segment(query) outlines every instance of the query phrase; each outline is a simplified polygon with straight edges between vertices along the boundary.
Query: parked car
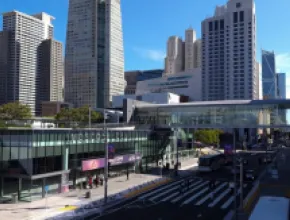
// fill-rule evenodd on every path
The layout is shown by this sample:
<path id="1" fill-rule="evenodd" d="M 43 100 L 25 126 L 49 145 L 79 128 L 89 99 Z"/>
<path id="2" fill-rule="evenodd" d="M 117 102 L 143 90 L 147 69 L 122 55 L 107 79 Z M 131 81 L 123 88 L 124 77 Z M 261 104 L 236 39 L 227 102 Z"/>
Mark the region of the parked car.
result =
<path id="1" fill-rule="evenodd" d="M 256 172 L 253 170 L 245 170 L 244 175 L 244 179 L 247 180 L 254 181 L 256 178 Z"/>

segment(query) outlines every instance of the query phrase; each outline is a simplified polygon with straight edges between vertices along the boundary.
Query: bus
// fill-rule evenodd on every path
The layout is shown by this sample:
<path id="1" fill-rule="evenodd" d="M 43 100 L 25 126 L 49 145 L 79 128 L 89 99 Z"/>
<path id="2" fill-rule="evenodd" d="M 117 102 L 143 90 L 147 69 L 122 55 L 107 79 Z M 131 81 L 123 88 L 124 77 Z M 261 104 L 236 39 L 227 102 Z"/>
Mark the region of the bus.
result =
<path id="1" fill-rule="evenodd" d="M 264 196 L 259 198 L 259 200 L 251 214 L 249 220 L 288 220 L 289 212 L 289 199 L 284 197 L 276 197 Z"/>
<path id="2" fill-rule="evenodd" d="M 225 163 L 225 158 L 224 154 L 214 154 L 212 155 L 204 155 L 199 158 L 198 163 L 198 171 L 203 172 L 209 172 L 220 169 Z"/>

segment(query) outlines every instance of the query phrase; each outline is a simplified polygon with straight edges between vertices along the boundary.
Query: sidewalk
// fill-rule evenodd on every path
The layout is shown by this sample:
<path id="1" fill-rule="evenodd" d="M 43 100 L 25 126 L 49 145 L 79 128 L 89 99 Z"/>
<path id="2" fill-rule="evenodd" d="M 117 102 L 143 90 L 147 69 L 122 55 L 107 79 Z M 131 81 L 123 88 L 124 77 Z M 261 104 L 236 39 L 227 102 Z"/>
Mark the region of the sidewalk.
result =
<path id="1" fill-rule="evenodd" d="M 65 194 L 53 195 L 50 196 L 49 194 L 47 198 L 40 200 L 34 201 L 30 203 L 6 204 L 0 204 L 0 213 L 1 219 L 26 220 L 37 220 L 49 218 L 62 214 L 77 208 L 81 207 L 94 201 L 103 199 L 104 191 L 104 187 L 99 187 L 91 190 L 92 195 L 93 196 L 89 199 L 84 198 L 84 194 L 89 190 L 76 190 Z M 109 180 L 108 185 L 108 196 L 111 196 L 117 194 L 123 198 L 129 193 L 132 193 L 135 189 L 138 192 L 142 193 L 142 188 L 147 187 L 147 191 L 151 189 L 149 185 L 155 184 L 155 188 L 160 184 L 165 183 L 165 179 L 167 179 L 157 175 L 143 174 L 131 174 L 129 180 L 126 180 L 126 176 L 117 177 Z M 185 170 L 191 168 L 195 164 L 197 159 L 194 158 L 181 161 L 183 167 L 179 170 Z M 66 208 L 65 206 L 70 206 Z"/>

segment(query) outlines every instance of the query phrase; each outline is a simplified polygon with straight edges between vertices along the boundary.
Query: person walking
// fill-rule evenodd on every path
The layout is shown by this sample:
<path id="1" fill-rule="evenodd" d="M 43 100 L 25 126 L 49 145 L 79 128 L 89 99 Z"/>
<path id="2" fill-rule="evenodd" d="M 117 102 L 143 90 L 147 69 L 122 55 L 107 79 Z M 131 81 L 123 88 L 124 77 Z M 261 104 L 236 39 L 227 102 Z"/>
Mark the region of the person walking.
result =
<path id="1" fill-rule="evenodd" d="M 90 175 L 88 179 L 88 184 L 90 189 L 92 189 L 93 183 L 93 179 L 91 175 Z"/>

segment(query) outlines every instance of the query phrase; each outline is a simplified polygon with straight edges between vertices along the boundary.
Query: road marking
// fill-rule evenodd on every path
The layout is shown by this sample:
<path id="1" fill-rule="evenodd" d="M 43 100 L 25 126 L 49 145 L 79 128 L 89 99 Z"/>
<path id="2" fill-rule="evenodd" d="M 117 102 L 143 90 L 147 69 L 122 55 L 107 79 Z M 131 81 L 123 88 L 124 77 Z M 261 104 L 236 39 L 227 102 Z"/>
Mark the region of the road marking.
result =
<path id="1" fill-rule="evenodd" d="M 214 193 L 214 194 L 219 191 L 227 185 L 227 183 L 224 183 L 222 184 L 212 192 L 211 192 L 206 196 L 202 198 L 204 199 L 202 199 L 195 204 L 196 205 L 201 205 L 202 204 L 212 196 L 212 193 Z"/>
<path id="2" fill-rule="evenodd" d="M 170 202 L 173 203 L 177 202 L 181 199 L 188 195 L 189 194 L 202 187 L 208 183 L 208 181 L 204 182 L 194 188 L 183 194 L 177 197 Z M 197 185 L 196 183 L 195 185 Z"/>
<path id="3" fill-rule="evenodd" d="M 208 187 L 205 188 L 197 193 L 197 194 L 194 195 L 182 203 L 182 205 L 188 204 L 189 203 L 205 192 L 210 188 Z"/>
<path id="4" fill-rule="evenodd" d="M 231 196 L 222 206 L 221 208 L 224 209 L 228 208 L 230 204 L 234 201 L 235 196 Z M 236 195 L 237 196 L 240 194 L 241 190 L 241 189 L 240 187 Z"/>
<path id="5" fill-rule="evenodd" d="M 176 182 L 170 183 L 169 185 L 165 185 L 160 188 L 156 190 L 154 190 L 151 192 L 147 193 L 144 195 L 138 198 L 140 199 L 141 199 L 141 200 L 146 198 L 152 195 L 154 195 L 154 194 L 159 192 L 170 187 L 174 186 L 183 181 L 185 180 L 183 179 L 181 180 L 180 180 Z M 195 179 L 191 179 L 190 182 L 194 180 Z"/>
<path id="6" fill-rule="evenodd" d="M 150 197 L 150 201 L 153 201 L 157 198 L 167 194 L 168 193 L 173 191 L 179 188 L 181 186 L 178 185 L 174 187 L 164 191 L 164 192 L 161 193 L 156 195 L 157 196 L 155 196 L 151 198 Z"/>
<path id="7" fill-rule="evenodd" d="M 170 195 L 169 196 L 162 199 L 161 201 L 164 202 L 178 195 L 179 194 L 181 193 L 177 192 L 175 193 L 174 193 Z"/>
<path id="8" fill-rule="evenodd" d="M 226 189 L 226 191 L 225 191 L 216 198 L 213 202 L 208 205 L 208 207 L 213 207 L 220 201 L 221 201 L 224 196 L 228 194 L 231 190 L 232 189 Z"/>

